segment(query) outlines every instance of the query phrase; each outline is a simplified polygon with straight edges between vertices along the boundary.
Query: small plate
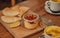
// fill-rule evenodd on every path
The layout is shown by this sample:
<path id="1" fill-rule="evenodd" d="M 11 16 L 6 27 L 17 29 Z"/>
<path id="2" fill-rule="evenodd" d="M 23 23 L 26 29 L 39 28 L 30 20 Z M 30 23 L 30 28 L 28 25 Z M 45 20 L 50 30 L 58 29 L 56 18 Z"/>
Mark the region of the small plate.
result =
<path id="1" fill-rule="evenodd" d="M 59 13 L 54 13 L 51 11 L 50 10 L 47 6 L 45 6 L 45 10 L 49 13 L 55 15 L 60 15 L 60 11 Z"/>

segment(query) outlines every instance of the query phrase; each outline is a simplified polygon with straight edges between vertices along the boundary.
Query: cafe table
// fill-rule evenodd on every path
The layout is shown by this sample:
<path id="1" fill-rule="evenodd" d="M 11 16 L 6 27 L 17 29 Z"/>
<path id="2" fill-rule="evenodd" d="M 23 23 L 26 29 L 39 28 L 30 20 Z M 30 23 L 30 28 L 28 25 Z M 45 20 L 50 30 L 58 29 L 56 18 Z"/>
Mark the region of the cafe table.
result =
<path id="1" fill-rule="evenodd" d="M 28 0 L 21 3 L 20 3 L 16 5 L 27 6 L 30 7 L 30 10 L 31 10 L 39 14 L 40 16 L 43 16 L 53 21 L 53 22 L 52 22 L 54 25 L 60 26 L 60 16 L 56 15 L 49 14 L 48 12 L 46 12 L 46 10 L 45 10 L 44 6 L 45 7 L 45 2 L 46 2 L 46 0 Z M 26 37 L 26 38 L 37 38 L 43 34 L 43 30 L 36 33 Z M 3 33 L 3 32 L 0 32 L 0 37 L 4 37 L 7 38 L 8 37 L 8 38 L 13 38 L 11 35 L 9 35 L 9 33 L 6 31 L 6 33 L 4 33 L 5 35 L 1 35 L 1 33 Z M 2 29 L 3 31 L 4 29 Z M 7 33 L 7 34 L 6 34 Z"/>

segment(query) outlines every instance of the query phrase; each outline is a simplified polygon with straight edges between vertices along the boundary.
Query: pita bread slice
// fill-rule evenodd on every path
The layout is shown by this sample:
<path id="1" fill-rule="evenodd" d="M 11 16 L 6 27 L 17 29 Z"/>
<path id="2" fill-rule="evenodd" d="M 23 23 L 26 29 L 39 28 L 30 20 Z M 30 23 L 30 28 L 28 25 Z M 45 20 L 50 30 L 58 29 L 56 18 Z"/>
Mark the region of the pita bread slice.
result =
<path id="1" fill-rule="evenodd" d="M 12 7 L 11 8 L 11 9 L 19 11 L 19 7 L 21 6 L 17 5 Z"/>
<path id="2" fill-rule="evenodd" d="M 6 8 L 2 11 L 3 15 L 8 16 L 15 16 L 19 14 L 19 10 L 18 12 L 15 8 L 15 10 L 8 8 Z"/>
<path id="3" fill-rule="evenodd" d="M 20 17 L 30 9 L 29 7 L 22 6 L 18 9 L 20 10 L 20 14 L 18 16 Z"/>
<path id="4" fill-rule="evenodd" d="M 18 17 L 6 16 L 1 16 L 1 19 L 3 22 L 10 23 L 18 21 L 20 19 Z"/>

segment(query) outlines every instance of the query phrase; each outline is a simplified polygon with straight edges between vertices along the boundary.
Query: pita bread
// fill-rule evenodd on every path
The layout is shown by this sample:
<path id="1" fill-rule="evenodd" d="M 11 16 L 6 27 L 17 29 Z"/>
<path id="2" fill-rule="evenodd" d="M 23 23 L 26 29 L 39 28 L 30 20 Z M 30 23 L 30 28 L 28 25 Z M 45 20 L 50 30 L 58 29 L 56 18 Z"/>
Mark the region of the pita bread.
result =
<path id="1" fill-rule="evenodd" d="M 3 15 L 8 16 L 15 16 L 19 14 L 19 11 L 15 9 L 15 10 L 8 8 L 6 8 L 2 11 Z"/>
<path id="2" fill-rule="evenodd" d="M 15 22 L 8 24 L 9 26 L 13 28 L 19 26 L 20 24 L 20 22 L 18 21 L 16 22 Z"/>
<path id="3" fill-rule="evenodd" d="M 22 6 L 18 9 L 20 10 L 20 14 L 18 16 L 20 17 L 30 9 L 29 7 Z"/>
<path id="4" fill-rule="evenodd" d="M 11 8 L 11 9 L 19 11 L 19 7 L 21 6 L 17 5 L 12 7 Z"/>
<path id="5" fill-rule="evenodd" d="M 6 16 L 1 16 L 1 19 L 3 22 L 10 23 L 18 21 L 20 19 L 18 17 Z"/>

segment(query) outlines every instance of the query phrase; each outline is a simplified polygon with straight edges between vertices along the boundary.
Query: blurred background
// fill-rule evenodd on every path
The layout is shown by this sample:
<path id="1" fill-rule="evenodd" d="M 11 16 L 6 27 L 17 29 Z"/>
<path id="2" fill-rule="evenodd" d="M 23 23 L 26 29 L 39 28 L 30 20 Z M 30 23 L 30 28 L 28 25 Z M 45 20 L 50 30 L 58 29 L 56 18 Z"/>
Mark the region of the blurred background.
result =
<path id="1" fill-rule="evenodd" d="M 0 0 L 0 10 L 4 9 L 6 7 L 10 7 L 11 5 L 11 0 Z M 16 0 L 16 4 L 22 2 L 26 0 L 24 0 Z"/>

